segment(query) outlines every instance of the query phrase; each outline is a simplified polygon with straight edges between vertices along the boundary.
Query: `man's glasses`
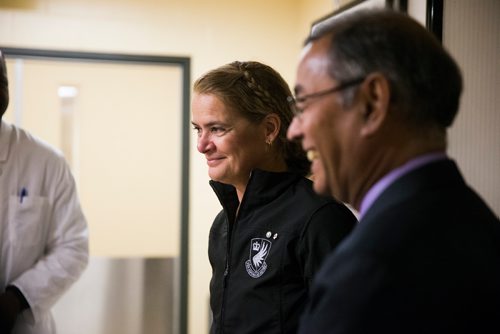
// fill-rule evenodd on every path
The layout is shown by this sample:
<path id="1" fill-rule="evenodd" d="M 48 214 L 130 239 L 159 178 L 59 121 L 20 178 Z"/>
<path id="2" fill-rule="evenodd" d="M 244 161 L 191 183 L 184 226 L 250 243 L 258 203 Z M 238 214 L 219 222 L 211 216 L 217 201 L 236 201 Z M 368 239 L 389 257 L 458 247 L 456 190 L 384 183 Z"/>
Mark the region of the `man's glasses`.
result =
<path id="1" fill-rule="evenodd" d="M 288 96 L 287 100 L 295 116 L 299 116 L 303 113 L 304 109 L 299 107 L 298 104 L 303 104 L 312 99 L 322 97 L 332 93 L 338 92 L 361 83 L 365 80 L 365 77 L 359 78 L 345 82 L 339 85 L 332 88 L 309 94 L 299 97 Z"/>

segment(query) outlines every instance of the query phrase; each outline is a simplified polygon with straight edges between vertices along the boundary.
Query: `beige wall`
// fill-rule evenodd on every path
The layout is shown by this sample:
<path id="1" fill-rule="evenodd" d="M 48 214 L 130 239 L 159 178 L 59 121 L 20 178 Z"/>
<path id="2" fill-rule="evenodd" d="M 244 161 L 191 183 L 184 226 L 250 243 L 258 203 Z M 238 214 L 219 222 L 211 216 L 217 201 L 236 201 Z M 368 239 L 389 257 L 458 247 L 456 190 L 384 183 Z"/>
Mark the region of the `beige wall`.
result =
<path id="1" fill-rule="evenodd" d="M 7 62 L 11 102 L 5 116 L 7 121 L 17 121 L 21 126 L 63 152 L 74 174 L 83 210 L 88 221 L 90 254 L 94 256 L 133 257 L 175 257 L 179 255 L 181 166 L 172 161 L 181 161 L 182 147 L 170 143 L 177 143 L 181 138 L 181 71 L 179 67 L 141 64 L 77 61 L 66 61 L 31 59 L 9 59 Z M 62 87 L 75 89 L 70 96 L 57 94 Z M 134 94 L 123 95 L 133 86 Z"/>
<path id="2" fill-rule="evenodd" d="M 192 59 L 192 80 L 209 69 L 234 60 L 258 60 L 274 66 L 292 86 L 295 75 L 295 66 L 299 51 L 312 21 L 334 9 L 335 1 L 319 0 L 256 0 L 252 1 L 228 0 L 207 1 L 199 0 L 10 0 L 0 2 L 0 46 L 78 51 L 187 56 Z M 209 186 L 205 163 L 195 148 L 195 137 L 191 136 L 190 205 L 189 317 L 189 333 L 204 333 L 208 325 L 208 284 L 211 272 L 207 257 L 207 236 L 212 219 L 221 208 Z"/>

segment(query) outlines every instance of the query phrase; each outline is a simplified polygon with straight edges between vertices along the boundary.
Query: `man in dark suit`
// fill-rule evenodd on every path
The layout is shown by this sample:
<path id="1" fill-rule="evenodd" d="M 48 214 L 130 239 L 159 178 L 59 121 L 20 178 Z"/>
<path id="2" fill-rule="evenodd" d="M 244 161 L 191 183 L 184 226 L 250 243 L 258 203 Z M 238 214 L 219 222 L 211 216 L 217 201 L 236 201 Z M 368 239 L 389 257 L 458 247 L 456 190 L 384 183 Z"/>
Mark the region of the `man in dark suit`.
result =
<path id="1" fill-rule="evenodd" d="M 350 235 L 325 262 L 314 283 L 307 308 L 302 318 L 300 333 L 500 333 L 500 221 L 480 197 L 466 184 L 455 162 L 446 155 L 446 130 L 452 123 L 457 112 L 462 88 L 462 80 L 459 67 L 438 41 L 418 23 L 409 17 L 395 12 L 377 10 L 346 15 L 316 30 L 307 40 L 298 68 L 294 103 L 296 115 L 288 131 L 289 139 L 300 140 L 312 163 L 316 192 L 330 194 L 360 210 L 360 222 Z"/>

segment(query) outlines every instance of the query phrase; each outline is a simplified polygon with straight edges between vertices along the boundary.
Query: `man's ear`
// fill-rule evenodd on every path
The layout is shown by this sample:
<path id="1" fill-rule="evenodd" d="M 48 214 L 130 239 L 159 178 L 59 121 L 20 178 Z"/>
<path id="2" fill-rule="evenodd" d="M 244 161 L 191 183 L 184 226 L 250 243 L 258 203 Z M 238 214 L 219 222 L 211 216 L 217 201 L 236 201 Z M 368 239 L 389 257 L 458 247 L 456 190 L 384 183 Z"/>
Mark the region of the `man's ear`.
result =
<path id="1" fill-rule="evenodd" d="M 278 137 L 280 129 L 281 124 L 281 120 L 279 116 L 275 113 L 271 113 L 271 114 L 266 115 L 263 121 L 263 124 L 265 128 L 265 132 L 266 142 L 270 142 L 271 143 Z"/>
<path id="2" fill-rule="evenodd" d="M 388 79 L 383 74 L 375 72 L 367 76 L 361 87 L 361 91 L 363 98 L 364 106 L 361 106 L 362 109 L 360 110 L 363 122 L 361 130 L 361 136 L 370 136 L 378 131 L 387 119 L 391 91 Z"/>

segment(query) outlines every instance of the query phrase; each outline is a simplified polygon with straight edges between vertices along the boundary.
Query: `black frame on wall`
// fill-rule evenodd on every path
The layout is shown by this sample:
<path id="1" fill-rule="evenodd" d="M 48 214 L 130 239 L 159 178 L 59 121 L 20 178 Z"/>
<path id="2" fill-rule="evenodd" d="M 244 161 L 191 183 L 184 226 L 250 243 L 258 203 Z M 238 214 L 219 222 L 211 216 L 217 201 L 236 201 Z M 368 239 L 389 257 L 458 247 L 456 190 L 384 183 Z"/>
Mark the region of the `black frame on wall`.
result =
<path id="1" fill-rule="evenodd" d="M 443 12 L 444 0 L 426 0 L 426 28 L 430 31 L 442 42 L 443 20 Z M 348 11 L 356 10 L 356 6 L 366 4 L 369 0 L 353 0 L 334 11 L 314 21 L 311 26 L 311 31 Z M 385 0 L 383 3 L 383 7 L 399 11 L 407 14 L 408 0 Z"/>
<path id="2" fill-rule="evenodd" d="M 322 17 L 318 19 L 313 22 L 311 27 L 311 31 L 324 24 L 326 24 L 330 21 L 349 11 L 353 10 L 357 10 L 356 6 L 364 5 L 373 0 L 353 0 L 327 15 Z M 379 1 L 373 1 L 381 4 L 380 8 L 386 8 L 402 12 L 407 14 L 407 8 L 408 0 L 381 0 Z"/>
<path id="3" fill-rule="evenodd" d="M 179 333 L 183 334 L 187 334 L 187 328 L 188 276 L 189 275 L 188 268 L 189 250 L 188 246 L 189 228 L 189 167 L 190 161 L 189 157 L 190 147 L 190 78 L 191 80 L 190 58 L 186 57 L 143 55 L 104 53 L 82 52 L 38 49 L 3 47 L 0 47 L 6 58 L 12 57 L 25 58 L 38 58 L 72 60 L 130 63 L 151 64 L 173 66 L 180 66 L 182 70 L 182 146 L 181 173 L 181 221 L 180 236 L 181 240 L 180 251 L 180 266 L 179 319 Z"/>
<path id="4" fill-rule="evenodd" d="M 438 39 L 438 40 L 442 42 L 443 8 L 443 0 L 427 0 L 426 7 L 426 25 L 427 29 L 431 31 Z"/>

